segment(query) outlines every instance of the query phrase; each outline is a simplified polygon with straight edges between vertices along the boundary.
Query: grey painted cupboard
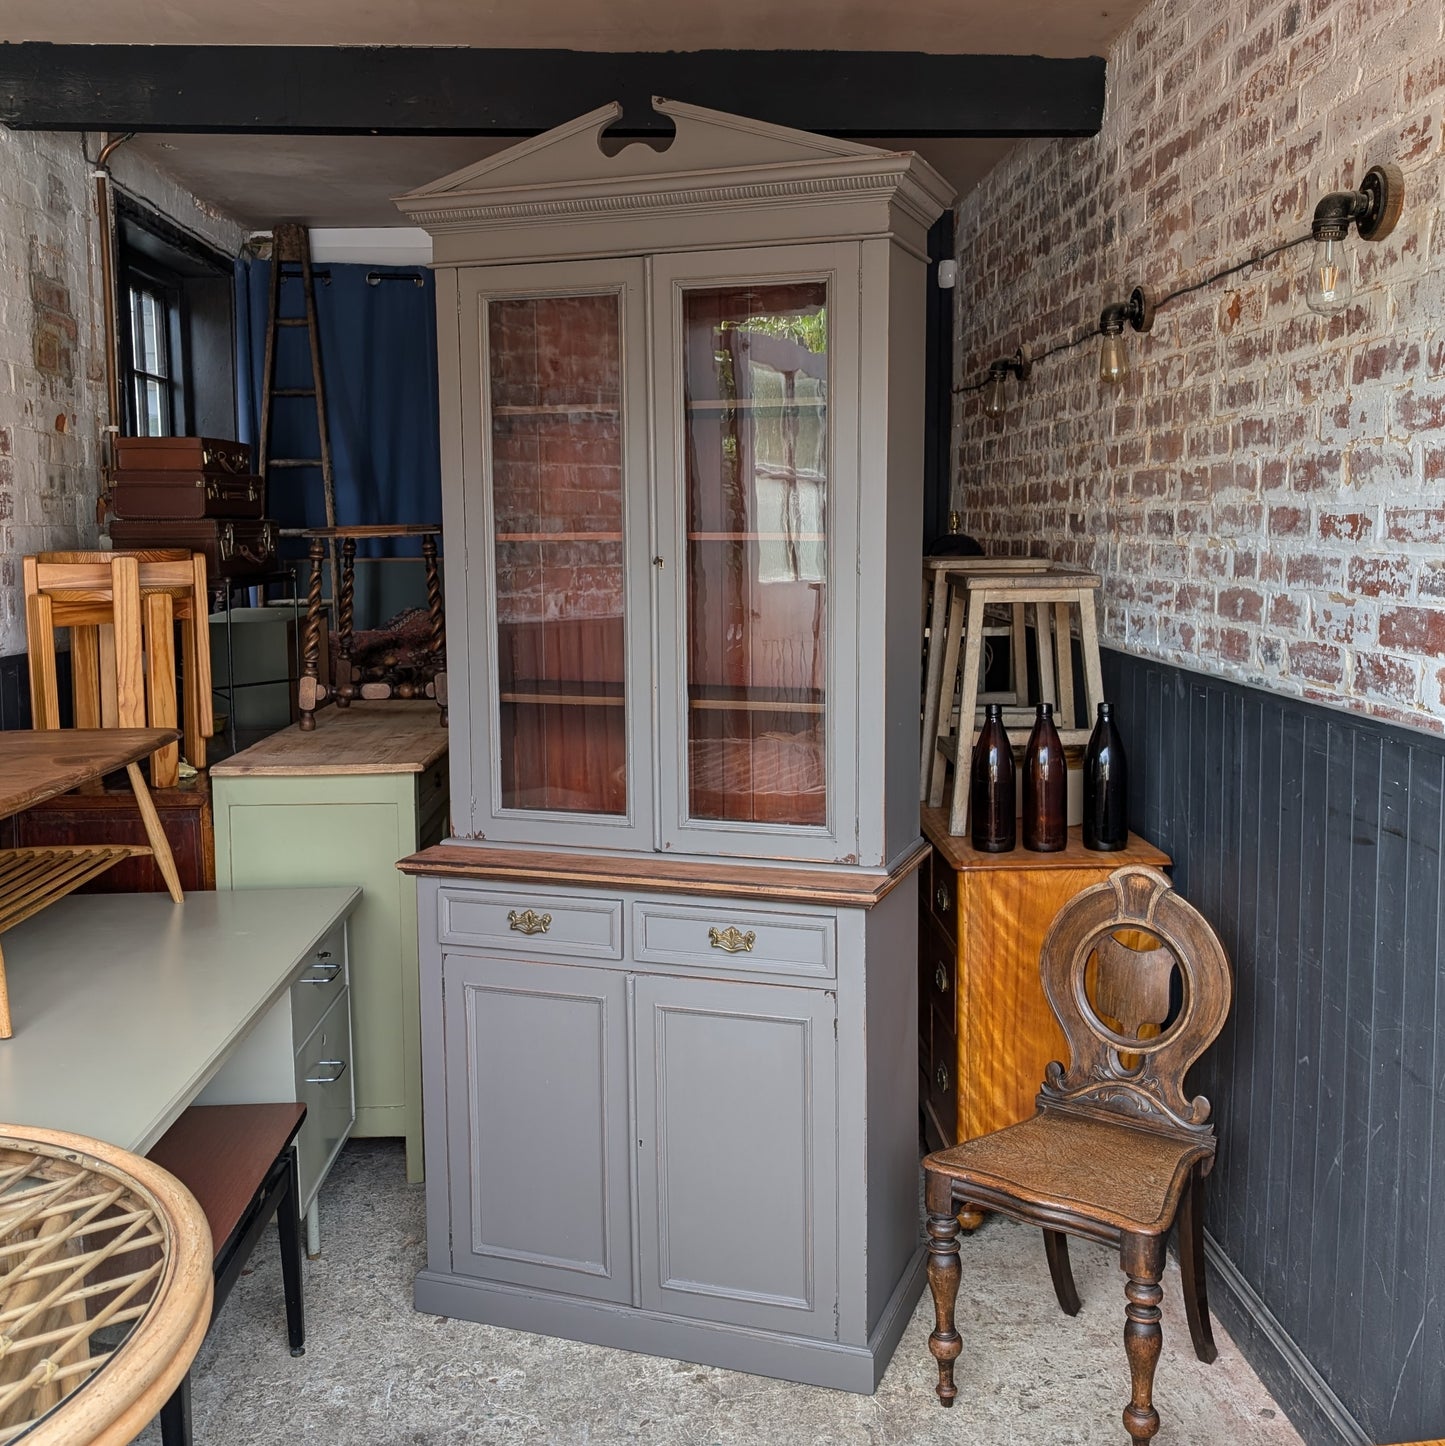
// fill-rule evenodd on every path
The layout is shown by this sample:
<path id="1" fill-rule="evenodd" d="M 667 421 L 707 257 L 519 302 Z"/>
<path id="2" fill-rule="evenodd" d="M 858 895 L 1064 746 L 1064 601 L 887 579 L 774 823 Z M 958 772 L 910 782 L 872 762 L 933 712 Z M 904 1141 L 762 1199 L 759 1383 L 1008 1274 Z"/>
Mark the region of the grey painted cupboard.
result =
<path id="1" fill-rule="evenodd" d="M 428 1262 L 415 1287 L 418 1308 L 845 1388 L 872 1391 L 911 1311 L 923 1278 L 917 1218 L 915 913 L 905 881 L 922 857 L 916 800 L 925 233 L 952 195 L 918 158 L 657 100 L 677 129 L 668 149 L 608 144 L 611 105 L 398 200 L 433 236 L 438 289 L 451 702 L 452 839 L 403 863 L 418 878 L 426 1150 L 446 1168 L 428 1170 Z"/>

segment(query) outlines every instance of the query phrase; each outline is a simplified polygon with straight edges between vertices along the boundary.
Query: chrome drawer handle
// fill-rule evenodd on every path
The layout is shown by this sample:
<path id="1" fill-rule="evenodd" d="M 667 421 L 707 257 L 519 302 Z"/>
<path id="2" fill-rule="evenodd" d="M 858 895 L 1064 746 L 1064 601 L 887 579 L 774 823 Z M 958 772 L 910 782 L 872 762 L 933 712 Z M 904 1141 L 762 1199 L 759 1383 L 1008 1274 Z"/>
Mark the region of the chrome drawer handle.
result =
<path id="1" fill-rule="evenodd" d="M 934 984 L 939 993 L 947 993 L 949 986 L 949 980 L 947 971 L 941 962 L 935 966 Z"/>
<path id="2" fill-rule="evenodd" d="M 529 908 L 519 913 L 514 910 L 509 912 L 508 919 L 510 929 L 528 936 L 547 933 L 553 918 L 550 914 L 539 914 Z"/>
<path id="3" fill-rule="evenodd" d="M 342 966 L 339 962 L 327 963 L 318 962 L 314 967 L 319 971 L 324 971 L 318 976 L 303 976 L 299 982 L 307 984 L 322 985 L 333 982 L 341 970 Z M 327 956 L 321 955 L 319 959 Z"/>
<path id="4" fill-rule="evenodd" d="M 941 1062 L 937 1067 L 935 1074 L 935 1082 L 940 1092 L 947 1092 L 949 1086 L 950 1078 L 949 1072 L 946 1066 Z"/>
<path id="5" fill-rule="evenodd" d="M 306 1083 L 324 1085 L 336 1083 L 344 1074 L 347 1066 L 345 1061 L 339 1060 L 320 1060 L 316 1062 L 320 1066 L 334 1068 L 335 1073 L 328 1076 L 322 1075 L 306 1077 Z"/>
<path id="6" fill-rule="evenodd" d="M 709 928 L 708 936 L 711 946 L 732 954 L 751 951 L 756 941 L 755 931 L 742 932 L 734 926 L 721 930 L 714 926 Z"/>
<path id="7" fill-rule="evenodd" d="M 950 898 L 946 886 L 939 884 L 935 894 L 937 909 L 940 914 L 946 914 L 950 907 Z"/>

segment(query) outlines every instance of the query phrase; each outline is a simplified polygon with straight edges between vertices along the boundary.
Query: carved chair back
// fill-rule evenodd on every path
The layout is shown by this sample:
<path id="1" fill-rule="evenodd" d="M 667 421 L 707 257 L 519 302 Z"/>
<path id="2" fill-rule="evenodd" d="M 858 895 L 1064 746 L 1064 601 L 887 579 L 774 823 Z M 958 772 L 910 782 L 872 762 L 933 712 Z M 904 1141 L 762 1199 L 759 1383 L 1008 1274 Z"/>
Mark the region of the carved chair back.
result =
<path id="1" fill-rule="evenodd" d="M 1118 869 L 1110 878 L 1079 893 L 1059 911 L 1044 941 L 1040 967 L 1044 992 L 1070 1046 L 1070 1066 L 1051 1062 L 1039 1098 L 1040 1108 L 1104 1116 L 1200 1141 L 1214 1138 L 1208 1099 L 1184 1095 L 1184 1075 L 1222 1030 L 1232 998 L 1232 971 L 1222 946 L 1205 919 L 1173 889 L 1167 877 L 1152 868 L 1135 865 Z"/>

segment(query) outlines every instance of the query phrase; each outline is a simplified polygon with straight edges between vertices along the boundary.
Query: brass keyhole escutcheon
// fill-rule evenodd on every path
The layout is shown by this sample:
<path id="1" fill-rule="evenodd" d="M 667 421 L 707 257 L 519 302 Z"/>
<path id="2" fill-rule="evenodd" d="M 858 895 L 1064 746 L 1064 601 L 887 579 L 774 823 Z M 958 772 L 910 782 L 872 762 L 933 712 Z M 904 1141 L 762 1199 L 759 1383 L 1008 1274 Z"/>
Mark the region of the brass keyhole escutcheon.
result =
<path id="1" fill-rule="evenodd" d="M 540 914 L 529 908 L 520 912 L 514 910 L 509 912 L 508 919 L 510 929 L 525 935 L 545 934 L 552 924 L 552 915 L 544 913 Z"/>
<path id="2" fill-rule="evenodd" d="M 709 929 L 709 939 L 712 947 L 724 950 L 729 953 L 750 952 L 756 940 L 755 931 L 741 931 L 734 926 L 721 930 L 714 926 Z"/>

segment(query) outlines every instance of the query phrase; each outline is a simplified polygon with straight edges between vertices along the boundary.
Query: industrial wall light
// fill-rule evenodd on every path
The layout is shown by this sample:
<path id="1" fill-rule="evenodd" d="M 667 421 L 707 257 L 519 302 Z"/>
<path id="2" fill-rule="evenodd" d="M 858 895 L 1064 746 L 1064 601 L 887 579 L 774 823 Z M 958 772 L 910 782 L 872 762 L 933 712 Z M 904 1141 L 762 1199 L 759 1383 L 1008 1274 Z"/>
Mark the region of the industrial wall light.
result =
<path id="1" fill-rule="evenodd" d="M 1391 234 L 1399 218 L 1403 202 L 1403 178 L 1399 169 L 1390 163 L 1369 167 L 1358 190 L 1329 193 L 1316 206 L 1312 223 L 1313 257 L 1305 295 L 1310 309 L 1324 315 L 1338 313 L 1347 307 L 1353 295 L 1350 257 L 1345 242 L 1352 223 L 1363 240 L 1379 240 Z"/>
<path id="2" fill-rule="evenodd" d="M 1109 304 L 1101 314 L 1099 329 L 1102 339 L 1099 374 L 1102 383 L 1120 384 L 1128 374 L 1127 350 L 1124 343 L 1123 332 L 1126 323 L 1138 332 L 1148 333 L 1152 328 L 1156 308 L 1143 288 L 1135 287 L 1127 302 Z"/>
<path id="3" fill-rule="evenodd" d="M 1007 376 L 1012 373 L 1021 384 L 1027 381 L 1031 372 L 1032 364 L 1027 349 L 1020 347 L 1012 358 L 996 360 L 990 364 L 988 378 L 984 391 L 983 410 L 987 416 L 996 417 L 1003 415 L 1006 409 L 1005 385 Z"/>

